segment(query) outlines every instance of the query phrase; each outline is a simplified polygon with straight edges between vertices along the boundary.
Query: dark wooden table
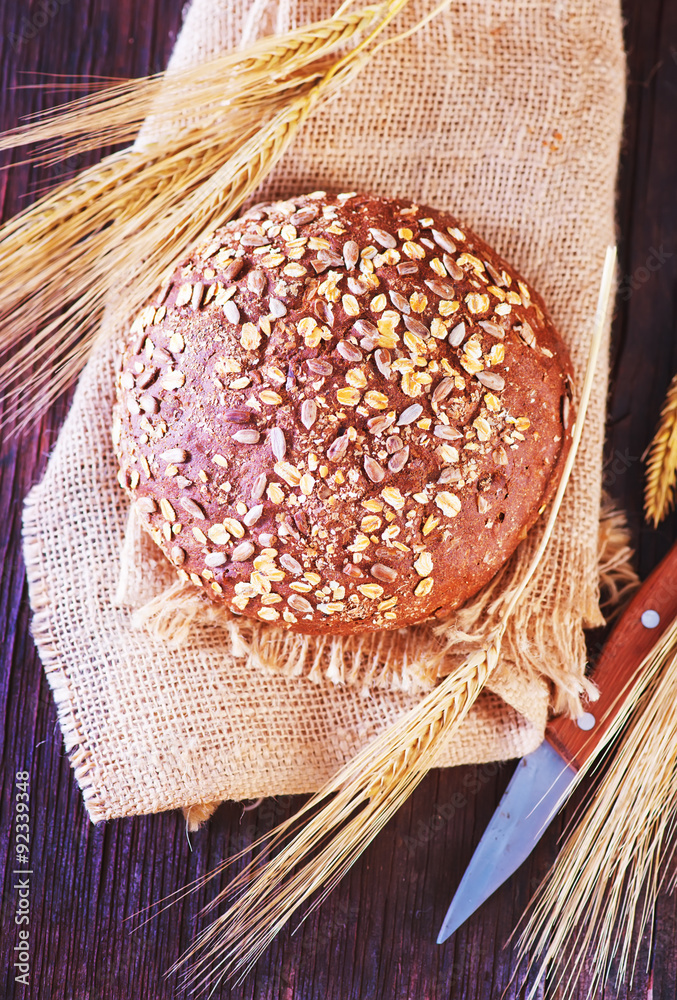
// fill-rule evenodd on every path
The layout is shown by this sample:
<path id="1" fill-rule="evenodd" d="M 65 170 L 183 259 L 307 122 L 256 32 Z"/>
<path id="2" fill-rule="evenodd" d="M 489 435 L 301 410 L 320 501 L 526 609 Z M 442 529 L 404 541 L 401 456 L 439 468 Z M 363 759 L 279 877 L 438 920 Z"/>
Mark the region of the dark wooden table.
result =
<path id="1" fill-rule="evenodd" d="M 20 542 L 22 499 L 41 474 L 68 406 L 67 396 L 18 441 L 4 436 L 0 485 L 0 644 L 3 733 L 0 844 L 3 867 L 1 996 L 63 1000 L 165 1000 L 178 995 L 177 983 L 162 974 L 190 940 L 207 893 L 195 894 L 134 934 L 126 919 L 154 900 L 192 880 L 294 811 L 295 799 L 269 800 L 257 811 L 244 813 L 241 805 L 227 802 L 189 845 L 181 816 L 168 814 L 90 825 L 65 756 L 51 697 L 29 633 L 29 610 Z M 450 897 L 511 775 L 513 764 L 461 768 L 431 773 L 323 906 L 292 936 L 297 920 L 284 930 L 243 985 L 220 988 L 217 997 L 363 1000 L 418 1000 L 447 997 L 475 1000 L 522 997 L 525 991 L 512 982 L 516 957 L 508 939 L 534 888 L 556 856 L 558 836 L 571 809 L 549 830 L 528 862 L 443 948 L 433 943 Z M 642 525 L 642 454 L 650 439 L 669 378 L 677 368 L 676 308 L 677 298 L 677 6 L 674 0 L 624 0 L 629 65 L 627 122 L 620 180 L 619 213 L 621 284 L 614 327 L 614 376 L 611 395 L 606 468 L 609 489 L 629 513 L 642 577 L 660 560 L 676 534 L 674 516 L 655 532 Z M 182 0 L 0 0 L 0 63 L 3 89 L 0 128 L 15 126 L 20 116 L 57 100 L 39 91 L 10 89 L 35 80 L 37 72 L 131 77 L 164 68 L 181 22 Z M 677 901 L 662 892 L 653 926 L 653 944 L 645 934 L 634 982 L 606 988 L 605 997 L 672 999 L 677 995 Z M 14 916 L 17 903 L 11 838 L 15 771 L 30 771 L 31 801 L 30 987 L 15 984 L 12 964 L 18 939 Z M 5 219 L 28 203 L 48 175 L 19 167 L 0 175 L 1 208 Z M 439 822 L 439 809 L 461 797 L 465 803 L 445 822 Z M 576 997 L 587 996 L 583 980 Z"/>

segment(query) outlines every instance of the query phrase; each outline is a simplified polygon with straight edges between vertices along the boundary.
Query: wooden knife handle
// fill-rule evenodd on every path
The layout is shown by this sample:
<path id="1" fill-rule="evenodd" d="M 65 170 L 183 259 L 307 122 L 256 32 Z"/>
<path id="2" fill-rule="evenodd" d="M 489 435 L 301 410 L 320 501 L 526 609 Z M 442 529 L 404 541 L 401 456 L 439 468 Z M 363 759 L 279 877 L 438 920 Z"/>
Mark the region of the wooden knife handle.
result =
<path id="1" fill-rule="evenodd" d="M 576 769 L 580 768 L 597 746 L 623 702 L 622 692 L 633 679 L 641 662 L 677 614 L 677 543 L 654 570 L 634 596 L 613 630 L 603 649 L 592 677 L 600 692 L 600 698 L 594 702 L 584 701 L 584 714 L 577 720 L 561 717 L 554 719 L 547 727 L 545 737 Z"/>

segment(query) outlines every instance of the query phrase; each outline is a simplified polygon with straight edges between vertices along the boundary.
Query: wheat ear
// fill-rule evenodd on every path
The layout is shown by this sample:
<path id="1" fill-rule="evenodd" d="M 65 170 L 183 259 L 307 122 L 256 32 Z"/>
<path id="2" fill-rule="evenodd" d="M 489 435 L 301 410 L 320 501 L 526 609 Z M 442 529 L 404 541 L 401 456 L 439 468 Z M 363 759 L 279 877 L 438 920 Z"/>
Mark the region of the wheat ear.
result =
<path id="1" fill-rule="evenodd" d="M 236 901 L 206 929 L 171 971 L 194 962 L 184 976 L 185 984 L 215 987 L 225 975 L 244 977 L 292 914 L 313 894 L 318 893 L 311 910 L 323 900 L 432 767 L 443 744 L 456 733 L 499 662 L 501 645 L 510 616 L 529 585 L 549 542 L 578 448 L 594 376 L 614 274 L 615 250 L 609 248 L 606 256 L 588 363 L 569 455 L 539 545 L 500 622 L 483 647 L 468 657 L 463 665 L 350 762 L 292 818 L 259 842 L 278 847 L 296 829 L 295 835 L 270 862 L 254 860 L 216 898 L 210 907 L 236 895 Z"/>
<path id="2" fill-rule="evenodd" d="M 0 379 L 18 403 L 21 426 L 46 407 L 77 374 L 91 350 L 106 306 L 115 305 L 117 321 L 125 321 L 143 305 L 174 261 L 207 230 L 228 221 L 289 146 L 303 121 L 372 58 L 377 38 L 411 0 L 389 0 L 347 16 L 341 8 L 333 31 L 322 21 L 313 48 L 314 24 L 280 42 L 267 40 L 229 60 L 232 79 L 221 88 L 231 93 L 224 109 L 222 98 L 215 113 L 214 94 L 205 101 L 204 89 L 188 87 L 186 74 L 165 73 L 156 120 L 136 149 L 113 155 L 43 198 L 0 230 L 0 269 L 3 274 L 3 298 L 0 307 L 0 355 L 14 352 L 0 369 Z M 196 121 L 195 127 L 173 128 L 165 138 L 153 140 L 166 109 L 181 106 L 185 122 Z M 79 114 L 92 115 L 95 102 L 106 99 L 104 92 L 91 97 L 92 107 L 70 110 L 72 135 Z M 21 142 L 48 137 L 44 122 L 21 134 Z M 214 80 L 209 64 L 193 71 L 196 79 Z M 136 129 L 140 111 L 132 109 L 128 120 Z M 124 101 L 118 109 L 122 124 L 125 120 Z M 100 135 L 111 138 L 102 123 Z"/>
<path id="3" fill-rule="evenodd" d="M 646 475 L 644 505 L 646 520 L 656 527 L 674 506 L 677 477 L 677 374 L 671 381 L 661 413 L 658 427 L 649 448 L 646 461 Z"/>
<path id="4" fill-rule="evenodd" d="M 213 129 L 217 138 L 227 105 L 245 105 L 270 96 L 271 78 L 275 76 L 279 84 L 292 83 L 311 66 L 310 75 L 320 76 L 324 60 L 378 23 L 388 5 L 381 2 L 351 12 L 339 9 L 331 18 L 300 27 L 283 34 L 262 38 L 241 50 L 230 52 L 194 66 L 123 81 L 49 110 L 27 116 L 27 123 L 0 135 L 0 150 L 39 144 L 36 153 L 27 159 L 31 162 L 54 163 L 103 146 L 133 141 L 150 115 L 153 133 L 165 136 L 177 131 L 177 96 L 186 111 L 184 117 L 198 119 L 200 129 Z"/>
<path id="5" fill-rule="evenodd" d="M 638 914 L 640 939 L 654 911 L 663 868 L 673 855 L 677 810 L 677 623 L 675 619 L 644 660 L 637 672 L 638 678 L 625 697 L 623 706 L 600 746 L 579 773 L 578 780 L 597 766 L 613 745 L 612 761 L 531 904 L 529 917 L 520 939 L 519 958 L 530 958 L 528 967 L 539 966 L 535 984 L 528 998 L 532 1000 L 543 977 L 549 972 L 549 990 L 563 1000 L 574 995 L 584 967 L 592 971 L 588 997 L 599 996 L 615 965 L 617 986 L 623 982 L 631 956 L 633 935 Z"/>

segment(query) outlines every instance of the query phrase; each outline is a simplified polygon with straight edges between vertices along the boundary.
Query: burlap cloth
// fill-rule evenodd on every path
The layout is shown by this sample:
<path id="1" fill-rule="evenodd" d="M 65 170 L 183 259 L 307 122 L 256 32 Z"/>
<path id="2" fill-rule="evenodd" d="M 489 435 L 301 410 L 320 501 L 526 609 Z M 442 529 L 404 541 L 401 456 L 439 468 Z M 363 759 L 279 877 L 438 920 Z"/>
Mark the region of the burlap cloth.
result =
<path id="1" fill-rule="evenodd" d="M 24 530 L 34 635 L 55 697 L 66 746 L 92 820 L 271 794 L 316 790 L 347 759 L 418 700 L 399 675 L 385 687 L 333 683 L 327 676 L 287 676 L 237 655 L 227 632 L 204 623 L 192 628 L 178 647 L 161 642 L 132 624 L 133 605 L 162 591 L 168 580 L 161 556 L 127 529 L 127 503 L 117 485 L 110 436 L 113 378 L 112 336 L 106 336 L 85 369 L 44 478 L 26 500 Z M 570 348 L 579 377 L 584 369 L 604 251 L 614 240 L 614 195 L 624 100 L 624 67 L 619 0 L 468 0 L 457 3 L 418 33 L 383 50 L 350 87 L 314 115 L 258 194 L 265 200 L 320 188 L 332 191 L 358 189 L 404 197 L 454 211 L 512 262 L 538 287 Z M 583 627 L 598 624 L 598 536 L 607 363 L 604 349 L 576 468 L 548 555 L 523 607 L 509 647 L 510 659 L 439 760 L 441 765 L 515 757 L 533 749 L 541 740 L 550 700 L 575 693 L 585 662 Z M 193 0 L 171 62 L 177 68 L 266 34 L 314 21 L 333 12 L 332 0 L 280 0 L 276 3 Z M 432 5 L 421 0 L 397 27 L 404 27 Z M 535 541 L 528 539 L 510 572 L 518 573 Z"/>

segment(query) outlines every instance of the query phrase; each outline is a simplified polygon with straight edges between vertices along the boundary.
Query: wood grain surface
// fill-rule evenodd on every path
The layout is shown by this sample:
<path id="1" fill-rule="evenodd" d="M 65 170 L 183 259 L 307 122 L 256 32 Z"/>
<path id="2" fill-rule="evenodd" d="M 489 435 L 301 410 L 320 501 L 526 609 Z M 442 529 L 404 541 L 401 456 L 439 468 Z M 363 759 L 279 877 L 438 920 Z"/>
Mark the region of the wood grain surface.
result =
<path id="1" fill-rule="evenodd" d="M 26 583 L 20 548 L 22 498 L 40 477 L 69 403 L 66 396 L 18 440 L 3 433 L 0 480 L 0 692 L 3 724 L 0 846 L 3 874 L 0 996 L 44 1000 L 164 1000 L 181 995 L 176 980 L 163 974 L 201 925 L 198 911 L 211 897 L 211 889 L 191 895 L 136 931 L 133 914 L 203 873 L 293 812 L 298 799 L 267 800 L 255 811 L 227 802 L 204 829 L 188 838 L 180 815 L 166 814 L 90 825 L 64 753 L 54 707 L 30 634 Z M 494 764 L 432 772 L 319 910 L 285 928 L 243 984 L 220 987 L 216 998 L 368 1000 L 500 1000 L 526 996 L 522 970 L 515 968 L 515 948 L 508 940 L 533 890 L 556 856 L 558 838 L 576 802 L 556 821 L 518 873 L 441 948 L 433 943 L 452 894 L 515 765 Z M 642 525 L 642 454 L 651 437 L 670 376 L 677 368 L 676 308 L 677 300 L 677 4 L 672 0 L 623 0 L 629 61 L 627 124 L 619 188 L 620 289 L 614 326 L 614 366 L 605 472 L 608 489 L 629 512 L 640 571 L 644 577 L 671 546 L 677 522 L 673 516 L 656 531 Z M 181 25 L 182 0 L 0 0 L 1 129 L 15 126 L 21 116 L 58 100 L 46 90 L 16 89 L 39 80 L 38 74 L 133 76 L 162 69 Z M 677 901 L 663 891 L 651 930 L 641 942 L 634 980 L 607 985 L 604 998 L 671 1000 L 677 995 Z M 18 937 L 13 815 L 16 771 L 30 771 L 30 985 L 16 984 L 13 964 Z M 0 174 L 0 210 L 6 219 L 24 206 L 53 174 L 17 165 Z M 588 984 L 582 980 L 576 997 L 586 998 Z"/>

